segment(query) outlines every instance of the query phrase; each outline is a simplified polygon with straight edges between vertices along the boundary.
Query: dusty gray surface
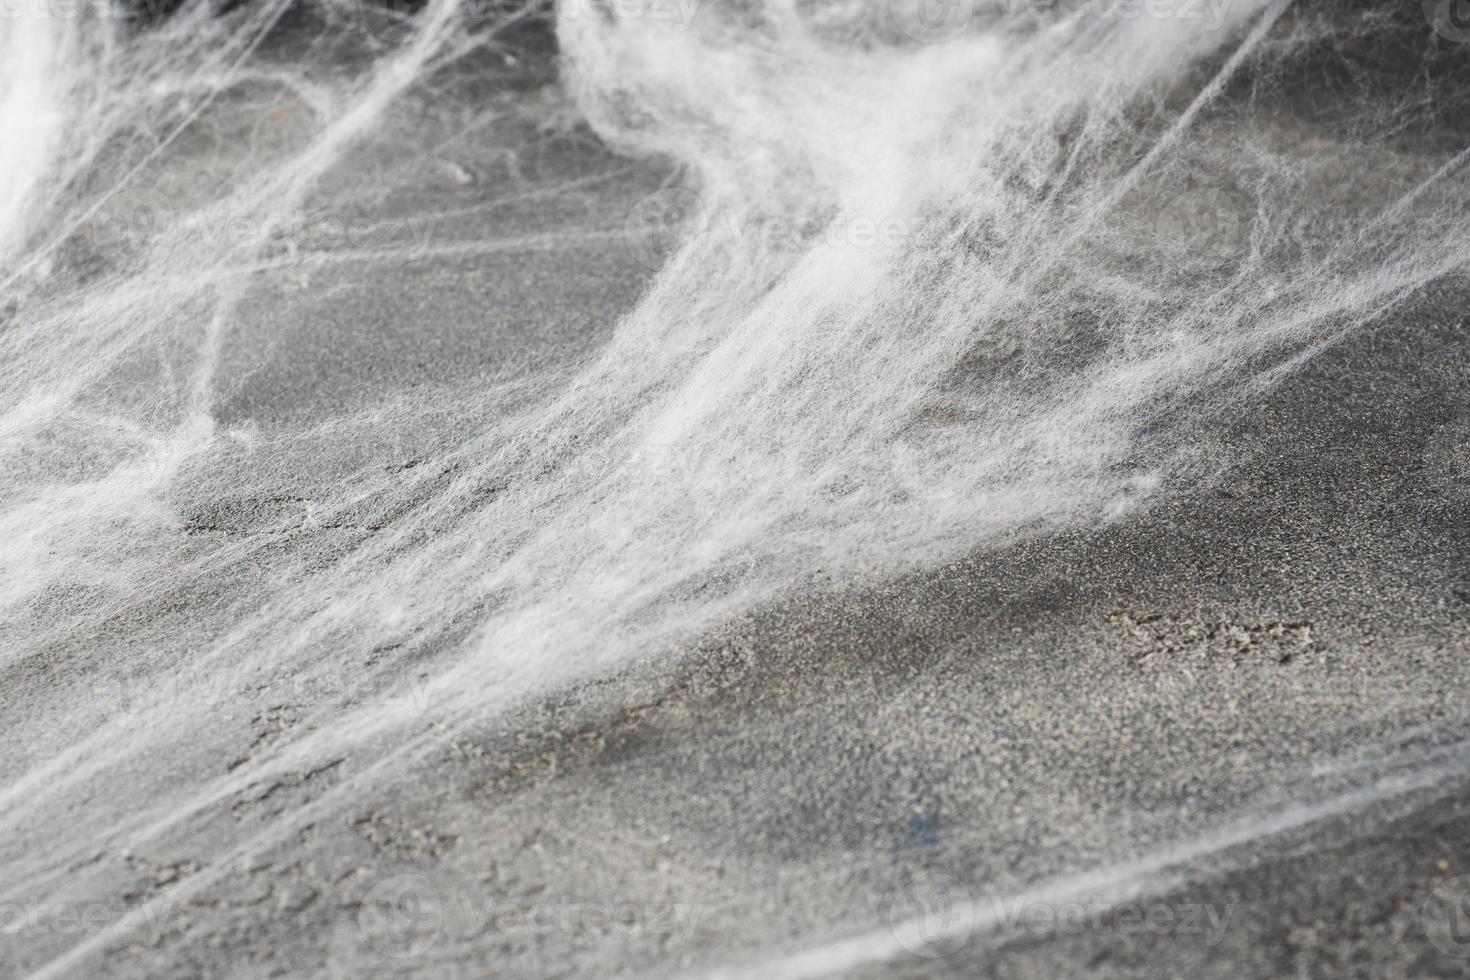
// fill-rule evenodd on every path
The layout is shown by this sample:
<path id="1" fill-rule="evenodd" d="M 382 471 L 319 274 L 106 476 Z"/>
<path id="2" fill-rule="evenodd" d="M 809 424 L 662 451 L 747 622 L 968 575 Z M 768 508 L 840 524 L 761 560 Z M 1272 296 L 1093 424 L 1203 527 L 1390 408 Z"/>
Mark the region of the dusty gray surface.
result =
<path id="1" fill-rule="evenodd" d="M 1289 379 L 1230 428 L 1226 444 L 1242 461 L 1218 484 L 1112 526 L 1036 540 L 882 587 L 825 587 L 722 629 L 671 667 L 665 661 L 525 707 L 467 738 L 435 741 L 432 706 L 420 726 L 429 755 L 411 777 L 361 794 L 347 819 L 312 820 L 310 803 L 394 747 L 375 744 L 289 779 L 251 785 L 136 849 L 91 848 L 87 831 L 111 803 L 106 774 L 72 803 L 78 829 L 34 828 L 2 853 L 56 886 L 38 906 L 14 888 L 4 894 L 0 970 L 19 977 L 91 941 L 67 971 L 76 976 L 647 976 L 755 964 L 763 976 L 779 975 L 784 955 L 864 936 L 899 937 L 910 919 L 961 908 L 958 923 L 851 976 L 1470 977 L 1470 944 L 1455 878 L 1470 874 L 1470 754 L 1470 355 L 1466 284 L 1448 281 Z M 553 366 L 583 357 L 648 276 L 619 237 L 627 210 L 664 177 L 654 165 L 629 165 L 591 144 L 554 150 L 555 179 L 602 177 L 586 190 L 488 220 L 458 170 L 417 206 L 447 213 L 424 260 L 273 274 L 262 285 L 256 312 L 289 357 L 240 356 L 230 419 L 298 418 L 351 400 L 501 369 L 509 357 Z M 149 778 L 185 782 L 213 775 L 315 722 L 323 696 L 291 685 L 260 685 L 222 696 L 212 743 L 163 752 Z M 45 713 L 87 683 L 85 654 L 9 668 L 11 773 L 45 754 Z M 321 289 L 310 339 L 293 337 L 271 290 Z M 1136 921 L 1109 889 L 1130 859 L 1151 866 Z M 366 449 L 388 465 L 435 442 L 433 432 Z M 987 928 L 965 920 L 998 901 L 1035 918 Z M 200 533 L 246 533 L 262 516 L 226 511 Z M 237 854 L 234 846 L 273 824 L 292 827 L 278 842 Z M 500 238 L 521 243 L 453 259 L 452 245 Z M 167 615 L 205 615 L 189 607 L 113 627 L 167 630 Z M 1066 882 L 1064 898 L 1024 899 L 1044 882 Z M 1085 910 L 1081 929 L 1047 918 L 1070 905 Z"/>
<path id="2" fill-rule="evenodd" d="M 309 824 L 265 852 L 235 859 L 222 880 L 104 944 L 97 968 L 115 976 L 566 976 L 637 975 L 748 960 L 873 929 L 954 890 L 981 896 L 1118 861 L 1291 799 L 1319 799 L 1412 765 L 1441 745 L 1441 765 L 1462 766 L 1470 621 L 1466 483 L 1469 390 L 1461 291 L 1446 283 L 1420 304 L 1327 356 L 1258 407 L 1233 440 L 1252 457 L 1218 487 L 1121 524 L 983 555 L 883 590 L 816 595 L 727 628 L 677 670 L 637 674 L 526 709 L 469 740 L 440 746 L 415 778 L 360 799 L 351 820 Z M 1394 823 L 1371 807 L 1297 831 L 1289 848 L 1263 841 L 1186 863 L 1205 867 L 1263 862 L 1171 893 L 1168 901 L 1228 903 L 1235 911 L 1219 941 L 1102 926 L 1079 935 L 973 936 L 949 957 L 913 956 L 911 975 L 1074 976 L 1275 975 L 1464 976 L 1470 963 L 1429 943 L 1418 908 L 1434 879 L 1470 873 L 1461 783 L 1448 775 L 1430 782 L 1451 798 Z M 242 835 L 284 817 L 371 757 L 241 793 L 137 853 L 100 852 L 77 863 L 75 899 L 117 912 L 175 889 Z M 223 703 L 214 767 L 259 750 L 314 712 L 310 696 L 247 691 Z M 8 950 L 16 976 L 77 941 L 60 922 L 43 923 Z M 1344 758 L 1361 768 L 1321 772 Z"/>

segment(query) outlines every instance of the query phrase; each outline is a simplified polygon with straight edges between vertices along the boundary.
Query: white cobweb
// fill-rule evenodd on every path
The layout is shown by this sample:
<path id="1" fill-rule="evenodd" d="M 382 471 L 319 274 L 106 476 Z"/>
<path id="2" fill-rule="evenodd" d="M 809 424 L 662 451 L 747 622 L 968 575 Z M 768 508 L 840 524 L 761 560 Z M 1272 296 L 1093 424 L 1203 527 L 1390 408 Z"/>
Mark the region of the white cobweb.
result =
<path id="1" fill-rule="evenodd" d="M 436 246 L 380 230 L 412 227 L 414 189 L 432 163 L 402 136 L 428 107 L 475 105 L 475 66 L 515 57 L 504 37 L 546 15 L 536 6 L 495 14 L 443 0 L 415 12 L 269 1 L 220 10 L 195 2 L 141 26 L 109 8 L 0 20 L 0 542 L 0 656 L 7 667 L 64 662 L 64 695 L 17 721 L 43 749 L 32 764 L 12 762 L 0 820 L 22 840 L 102 772 L 152 780 L 150 808 L 117 826 L 99 816 L 77 838 L 138 835 L 223 797 L 263 769 L 304 768 L 347 745 L 432 722 L 448 731 L 531 694 L 672 651 L 710 626 L 801 589 L 882 581 L 1027 534 L 1116 519 L 1162 494 L 1188 491 L 1228 464 L 1212 438 L 1222 418 L 1299 363 L 1470 258 L 1462 146 L 1404 139 L 1451 109 L 1430 73 L 1398 89 L 1364 88 L 1306 125 L 1279 121 L 1294 78 L 1312 72 L 1350 86 L 1353 52 L 1406 29 L 1400 16 L 1262 3 L 1180 4 L 1172 16 L 1120 15 L 1121 5 L 965 8 L 957 22 L 900 3 L 567 5 L 556 24 L 566 103 L 550 104 L 533 123 L 539 139 L 588 125 L 617 153 L 666 159 L 675 176 L 622 219 L 588 233 L 658 269 L 644 295 L 579 356 L 435 385 L 347 400 L 323 412 L 242 418 L 224 406 L 258 365 L 292 357 L 322 301 L 304 271 L 345 265 L 381 277 Z M 206 744 L 216 700 L 197 695 L 211 677 L 331 686 L 307 735 L 204 786 L 139 775 L 139 761 L 164 742 Z M 443 246 L 445 255 L 498 254 L 539 243 L 480 239 Z M 261 285 L 300 275 L 300 289 L 262 317 Z M 511 179 L 478 186 L 487 203 L 511 202 L 527 188 Z M 98 691 L 105 711 L 135 724 L 98 725 Z M 16 865 L 22 883 L 52 856 Z M 383 448 L 418 444 L 411 460 Z"/>

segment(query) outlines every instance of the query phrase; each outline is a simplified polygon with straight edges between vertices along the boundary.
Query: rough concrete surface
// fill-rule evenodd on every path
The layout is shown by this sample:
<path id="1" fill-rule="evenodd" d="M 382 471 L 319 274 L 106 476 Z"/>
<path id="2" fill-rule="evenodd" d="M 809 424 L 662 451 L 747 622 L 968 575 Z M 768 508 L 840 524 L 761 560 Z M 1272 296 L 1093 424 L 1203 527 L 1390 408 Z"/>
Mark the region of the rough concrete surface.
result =
<path id="1" fill-rule="evenodd" d="M 2 846 L 4 859 L 58 883 L 41 911 L 0 940 L 0 973 L 20 977 L 95 939 L 70 971 L 118 977 L 642 977 L 724 970 L 768 977 L 829 968 L 849 977 L 1470 977 L 1470 876 L 1470 354 L 1466 283 L 1449 280 L 1331 350 L 1222 425 L 1219 450 L 1235 462 L 1219 481 L 1103 527 L 1039 537 L 882 585 L 822 582 L 658 661 L 524 705 L 467 736 L 434 743 L 432 706 L 422 718 L 427 750 L 408 778 L 368 784 L 345 819 L 313 819 L 311 801 L 370 766 L 381 745 L 223 798 L 134 852 L 91 847 L 87 830 L 127 789 L 128 773 L 105 774 L 68 804 L 80 830 L 40 826 Z M 231 355 L 239 379 L 223 415 L 265 426 L 352 401 L 522 364 L 573 364 L 638 296 L 650 272 L 619 240 L 628 209 L 667 176 L 657 165 L 619 159 L 590 141 L 549 152 L 541 180 L 593 179 L 580 190 L 490 216 L 475 210 L 475 154 L 452 155 L 408 210 L 467 211 L 436 224 L 430 250 L 382 275 L 350 264 L 265 275 L 251 308 L 283 357 L 246 343 Z M 223 699 L 209 744 L 160 749 L 150 774 L 184 782 L 240 764 L 317 717 L 309 692 L 263 686 Z M 88 683 L 85 650 L 6 666 L 8 774 L 45 755 L 46 712 Z M 224 503 L 196 518 L 193 533 L 254 533 L 301 504 L 292 498 Z M 207 594 L 112 628 L 166 633 L 170 616 L 213 615 Z M 442 433 L 360 450 L 405 466 Z M 234 844 L 273 822 L 292 830 L 244 854 Z M 115 934 L 92 929 L 91 909 L 107 920 L 146 907 Z M 282 296 L 308 286 L 323 298 L 308 316 Z M 454 256 L 456 242 L 518 242 Z M 187 883 L 207 868 L 219 876 L 197 890 Z"/>

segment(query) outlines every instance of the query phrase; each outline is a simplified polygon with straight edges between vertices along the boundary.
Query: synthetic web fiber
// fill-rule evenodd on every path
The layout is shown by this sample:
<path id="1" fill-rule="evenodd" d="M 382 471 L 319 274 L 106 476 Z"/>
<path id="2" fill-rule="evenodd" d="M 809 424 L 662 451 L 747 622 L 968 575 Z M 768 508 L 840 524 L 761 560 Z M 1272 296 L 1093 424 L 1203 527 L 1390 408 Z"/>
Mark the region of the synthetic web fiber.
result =
<path id="1" fill-rule="evenodd" d="M 53 697 L 14 721 L 35 754 L 9 761 L 0 824 L 18 842 L 107 780 L 147 783 L 145 812 L 73 816 L 72 843 L 141 839 L 271 771 L 298 770 L 373 738 L 452 731 L 528 696 L 673 652 L 711 627 L 802 590 L 860 587 L 1058 527 L 1109 522 L 1166 493 L 1192 492 L 1231 462 L 1217 436 L 1235 408 L 1321 350 L 1470 259 L 1464 144 L 1408 139 L 1464 113 L 1456 24 L 1402 8 L 1235 2 L 1002 4 L 716 2 L 570 3 L 555 14 L 558 83 L 508 97 L 484 79 L 547 71 L 546 11 L 434 0 L 418 11 L 266 0 L 222 8 L 195 1 L 156 16 L 94 4 L 0 19 L 0 542 L 0 656 L 9 670 L 46 658 L 63 664 Z M 655 272 L 638 298 L 540 357 L 507 347 L 487 370 L 436 372 L 434 338 L 500 295 L 475 290 L 474 263 L 532 252 L 564 262 L 564 280 L 527 272 L 508 287 L 553 301 L 578 281 L 588 249 Z M 371 319 L 353 285 L 398 277 L 421 294 L 403 306 L 431 382 L 325 390 L 312 410 L 242 410 L 242 390 L 283 363 L 332 360 L 325 325 Z M 289 685 L 315 713 L 289 740 L 200 786 L 143 764 L 152 752 L 207 753 L 222 690 Z M 601 211 L 587 201 L 619 174 L 563 172 L 532 149 L 563 139 L 666 165 L 666 184 Z M 549 231 L 490 238 L 477 214 L 570 213 Z M 6 854 L 20 889 L 67 856 Z M 1361 67 L 1407 44 L 1415 66 L 1386 81 Z M 458 209 L 436 211 L 428 185 L 456 187 Z M 1335 92 L 1320 109 L 1302 88 Z"/>

